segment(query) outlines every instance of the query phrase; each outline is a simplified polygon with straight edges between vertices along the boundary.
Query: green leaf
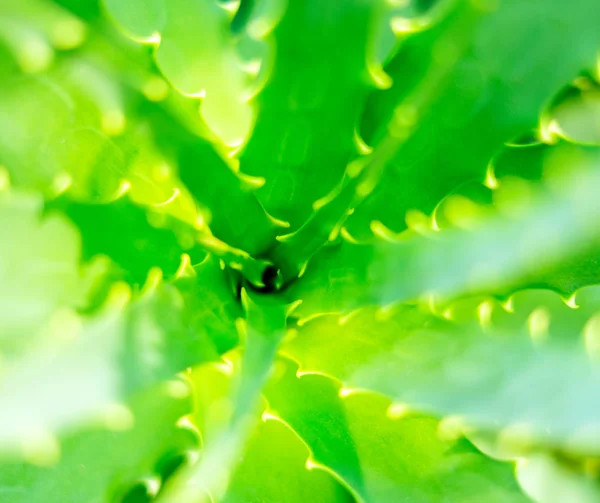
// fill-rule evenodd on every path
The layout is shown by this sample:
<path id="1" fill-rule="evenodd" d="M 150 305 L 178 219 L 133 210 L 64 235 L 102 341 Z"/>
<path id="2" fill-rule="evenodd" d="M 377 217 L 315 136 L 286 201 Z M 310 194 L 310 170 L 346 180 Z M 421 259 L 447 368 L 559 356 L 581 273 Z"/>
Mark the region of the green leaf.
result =
<path id="1" fill-rule="evenodd" d="M 561 141 L 553 145 L 534 143 L 528 145 L 510 146 L 502 150 L 492 162 L 494 181 L 498 186 L 494 192 L 495 206 L 510 216 L 517 216 L 522 213 L 530 203 L 528 199 L 533 186 L 523 181 L 551 180 L 558 176 L 566 176 L 575 165 L 588 163 L 594 170 L 597 163 L 599 151 L 596 147 L 586 147 Z M 592 284 L 597 284 L 600 280 L 600 270 L 597 257 L 600 244 L 597 239 L 589 239 L 582 250 L 549 267 L 538 268 L 520 279 L 517 285 L 511 285 L 511 289 L 527 287 L 532 288 L 547 288 L 557 291 L 568 297 L 581 287 Z M 518 193 L 523 193 L 522 204 L 514 204 Z M 575 171 L 571 176 L 577 176 Z"/>
<path id="2" fill-rule="evenodd" d="M 67 190 L 73 198 L 85 201 L 104 201 L 113 199 L 116 193 L 123 190 L 127 174 L 128 161 L 122 149 L 101 129 L 100 115 L 84 114 L 85 106 L 66 90 L 64 85 L 49 75 L 13 78 L 4 83 L 0 109 L 0 128 L 2 135 L 0 146 L 2 153 L 0 159 L 7 167 L 14 185 L 23 188 L 35 188 L 49 198 Z M 123 114 L 119 109 L 112 111 Z M 27 103 L 23 107 L 18 103 Z"/>
<path id="3" fill-rule="evenodd" d="M 42 217 L 43 203 L 40 197 L 15 192 L 0 187 L 0 227 L 2 235 L 6 237 L 0 244 L 0 340 L 4 341 L 6 331 L 15 331 L 15 340 L 29 336 L 27 332 L 42 325 L 60 305 L 75 307 L 85 301 L 80 296 L 85 293 L 83 281 L 79 270 L 81 241 L 77 231 L 66 219 L 57 215 Z M 5 172 L 0 171 L 0 177 L 7 176 Z"/>
<path id="4" fill-rule="evenodd" d="M 279 369 L 279 373 L 267 390 L 266 396 L 273 411 L 294 428 L 312 451 L 312 461 L 334 471 L 365 502 L 417 502 L 444 501 L 471 502 L 482 501 L 507 502 L 526 501 L 516 486 L 510 467 L 487 459 L 466 442 L 444 441 L 439 437 L 437 420 L 421 416 L 394 417 L 389 400 L 370 394 L 354 394 L 340 397 L 340 387 L 322 375 L 303 375 L 298 378 L 293 364 L 283 363 Z"/>
<path id="5" fill-rule="evenodd" d="M 129 404 L 116 407 L 106 416 L 105 424 L 100 423 L 81 428 L 60 438 L 60 443 L 50 437 L 45 446 L 39 438 L 31 437 L 24 446 L 26 455 L 41 466 L 15 460 L 0 464 L 0 499 L 14 503 L 79 503 L 84 502 L 111 503 L 120 499 L 130 487 L 143 480 L 159 486 L 165 461 L 195 445 L 197 440 L 192 431 L 177 426 L 177 421 L 190 410 L 189 389 L 182 381 L 174 381 L 149 390 L 133 399 Z"/>
<path id="6" fill-rule="evenodd" d="M 573 176 L 555 177 L 537 197 L 533 196 L 523 211 L 516 216 L 499 211 L 476 224 L 472 229 L 448 229 L 437 232 L 430 222 L 424 223 L 421 236 L 410 230 L 395 236 L 385 228 L 378 228 L 379 239 L 370 244 L 356 243 L 346 239 L 325 248 L 315 256 L 298 282 L 291 286 L 289 296 L 303 300 L 295 314 L 305 317 L 324 312 L 348 311 L 366 304 L 384 305 L 428 295 L 450 296 L 463 293 L 476 293 L 482 290 L 502 292 L 523 280 L 544 274 L 563 260 L 573 259 L 588 251 L 590 242 L 596 242 L 598 234 L 592 215 L 597 212 L 596 185 L 598 181 L 594 169 L 597 164 L 597 153 L 590 158 L 568 158 L 573 164 Z M 508 201 L 516 207 L 522 200 L 518 195 Z M 576 165 L 583 167 L 582 171 L 575 170 Z"/>
<path id="7" fill-rule="evenodd" d="M 244 182 L 204 140 L 196 138 L 181 147 L 178 154 L 180 174 L 182 181 L 195 198 L 210 211 L 210 227 L 215 235 L 231 245 L 257 256 L 263 255 L 271 245 L 278 229 L 278 223 L 271 219 L 257 200 L 257 196 L 252 189 L 244 185 Z"/>
<path id="8" fill-rule="evenodd" d="M 205 361 L 213 361 L 218 359 L 218 346 L 226 336 L 220 328 L 211 326 L 211 319 L 214 314 L 207 309 L 211 298 L 203 299 L 195 305 L 185 304 L 185 298 L 177 284 L 163 283 L 158 270 L 153 270 L 140 296 L 128 306 L 123 322 L 123 347 L 120 357 L 120 362 L 124 369 L 123 387 L 127 393 L 159 381 L 172 378 L 176 373 Z M 223 315 L 221 324 L 234 323 Z"/>
<path id="9" fill-rule="evenodd" d="M 90 55 L 61 60 L 57 69 L 40 77 L 11 78 L 3 86 L 0 110 L 0 161 L 7 165 L 13 185 L 22 188 L 35 188 L 51 199 L 60 194 L 79 203 L 110 203 L 127 192 L 136 204 L 167 214 L 200 230 L 210 224 L 216 236 L 233 247 L 239 247 L 257 256 L 267 250 L 275 235 L 278 225 L 268 217 L 251 190 L 234 172 L 235 166 L 227 164 L 214 147 L 179 124 L 165 123 L 165 116 L 154 115 L 154 131 L 144 122 L 133 119 L 130 126 L 124 117 L 124 107 L 136 105 L 140 96 L 126 98 L 125 85 L 112 80 L 112 75 L 96 62 L 104 55 L 90 50 Z M 174 136 L 175 153 L 156 145 L 159 133 Z M 247 275 L 253 283 L 259 284 L 262 271 L 255 274 L 249 264 Z M 183 185 L 168 162 L 170 156 L 177 160 Z M 141 79 L 138 74 L 129 78 Z M 249 263 L 249 256 L 241 261 Z M 143 79 L 152 79 L 144 74 Z"/>
<path id="10" fill-rule="evenodd" d="M 161 283 L 160 271 L 154 269 L 140 296 L 130 302 L 131 292 L 124 284 L 117 284 L 112 288 L 102 309 L 93 314 L 79 315 L 65 305 L 55 306 L 53 313 L 45 313 L 44 324 L 23 324 L 4 316 L 1 345 L 5 359 L 0 378 L 0 396 L 8 411 L 0 421 L 0 444 L 3 449 L 15 449 L 30 436 L 39 432 L 60 431 L 101 414 L 104 409 L 137 391 L 165 379 L 169 379 L 190 365 L 218 359 L 211 337 L 205 332 L 197 332 L 189 322 L 181 294 L 174 286 Z"/>
<path id="11" fill-rule="evenodd" d="M 327 195 L 341 179 L 347 163 L 357 155 L 358 149 L 355 139 L 359 116 L 368 92 L 377 85 L 385 86 L 385 77 L 374 61 L 377 30 L 385 9 L 384 3 L 378 0 L 371 2 L 349 0 L 342 3 L 332 0 L 311 1 L 305 2 L 288 2 L 282 19 L 273 32 L 277 55 L 268 81 L 256 100 L 260 111 L 252 136 L 240 155 L 241 172 L 265 179 L 265 185 L 256 192 L 269 213 L 289 223 L 295 229 L 307 219 L 315 201 Z"/>
<path id="12" fill-rule="evenodd" d="M 478 2 L 458 1 L 449 3 L 449 12 L 430 28 L 420 32 L 404 34 L 401 30 L 398 52 L 385 69 L 395 83 L 389 90 L 375 93 L 367 106 L 363 122 L 363 137 L 376 149 L 387 149 L 389 165 L 378 186 L 349 219 L 348 232 L 359 239 L 368 236 L 371 221 L 378 221 L 396 232 L 404 230 L 407 211 L 416 210 L 429 214 L 443 197 L 460 184 L 469 180 L 484 181 L 488 163 L 495 152 L 506 142 L 535 127 L 544 107 L 559 90 L 582 70 L 593 66 L 600 40 L 597 28 L 600 19 L 590 0 L 579 0 L 567 9 L 559 1 L 517 0 L 502 0 L 498 2 Z"/>
<path id="13" fill-rule="evenodd" d="M 332 475 L 323 470 L 308 468 L 306 464 L 309 454 L 308 449 L 287 426 L 276 420 L 267 420 L 260 424 L 246 446 L 239 467 L 233 474 L 229 489 L 222 501 L 226 503 L 245 503 L 249 501 L 260 501 L 266 503 L 321 501 L 345 503 L 352 503 L 354 499 L 345 487 L 340 484 Z"/>
<path id="14" fill-rule="evenodd" d="M 224 7 L 211 0 L 192 1 L 188 0 L 154 0 L 149 4 L 140 0 L 124 3 L 113 0 L 104 0 L 110 14 L 138 41 L 157 45 L 155 57 L 158 66 L 171 83 L 182 93 L 190 96 L 203 97 L 201 112 L 204 119 L 227 145 L 238 145 L 245 140 L 253 121 L 253 111 L 245 100 L 246 85 L 243 72 L 236 60 L 233 41 L 228 31 L 229 16 Z"/>
<path id="15" fill-rule="evenodd" d="M 73 202 L 66 198 L 57 199 L 49 204 L 49 208 L 64 211 L 78 226 L 84 238 L 84 256 L 88 259 L 99 254 L 106 254 L 119 265 L 126 279 L 135 283 L 141 283 L 152 267 L 160 267 L 166 275 L 173 276 L 182 263 L 184 254 L 195 263 L 200 262 L 209 252 L 235 270 L 243 273 L 248 281 L 257 286 L 262 287 L 264 273 L 270 264 L 267 260 L 255 259 L 246 252 L 231 247 L 214 237 L 206 225 L 193 225 L 170 215 L 164 206 L 146 209 L 135 204 L 125 196 L 108 204 L 84 204 Z M 100 221 L 106 222 L 106 226 L 100 227 L 96 224 Z"/>
<path id="16" fill-rule="evenodd" d="M 148 212 L 132 203 L 128 198 L 122 198 L 110 204 L 89 204 L 72 202 L 65 199 L 57 200 L 49 205 L 50 210 L 59 209 L 65 212 L 77 226 L 82 235 L 84 260 L 89 260 L 98 255 L 106 255 L 118 265 L 125 279 L 142 285 L 152 267 L 158 267 L 168 276 L 173 276 L 179 267 L 182 259 L 182 253 L 186 253 L 193 257 L 194 263 L 200 262 L 205 256 L 205 252 L 200 248 L 195 240 L 197 231 L 183 228 L 179 236 L 170 229 L 160 227 L 169 223 L 168 219 Z"/>
<path id="17" fill-rule="evenodd" d="M 277 503 L 281 501 L 304 501 L 308 498 L 324 498 L 328 501 L 351 502 L 354 498 L 329 474 L 320 470 L 313 470 L 306 464 L 309 452 L 304 444 L 290 428 L 278 421 L 272 421 L 270 416 L 263 415 L 263 420 L 258 423 L 240 452 L 240 456 L 231 470 L 229 485 L 225 494 L 221 497 L 212 492 L 212 501 L 233 502 L 260 501 Z M 203 449 L 209 448 L 222 439 L 223 428 L 230 424 L 234 412 L 235 390 L 239 369 L 237 363 L 230 362 L 226 364 L 211 364 L 195 367 L 189 376 L 194 385 L 194 413 L 190 418 L 201 433 L 204 446 L 199 453 L 203 457 Z M 197 489 L 196 501 L 202 501 L 206 496 L 205 492 Z M 262 402 L 256 412 L 257 416 L 265 407 Z M 213 465 L 213 475 L 218 476 L 217 465 Z M 180 498 L 186 493 L 180 492 Z"/>
<path id="18" fill-rule="evenodd" d="M 593 440 L 600 421 L 600 414 L 596 407 L 600 369 L 597 362 L 597 330 L 598 288 L 590 287 L 577 292 L 579 309 L 573 310 L 551 292 L 520 292 L 511 297 L 504 307 L 485 298 L 479 297 L 436 307 L 437 315 L 420 306 L 399 305 L 385 310 L 371 308 L 358 311 L 346 317 L 325 315 L 306 322 L 284 346 L 282 350 L 300 363 L 302 372 L 324 372 L 337 378 L 347 387 L 373 390 L 387 395 L 409 407 L 442 415 L 449 414 L 463 416 L 462 423 L 490 430 L 502 430 L 507 438 L 514 436 L 519 442 L 546 442 L 575 452 L 598 453 L 598 444 Z"/>
<path id="19" fill-rule="evenodd" d="M 534 502 L 597 501 L 600 476 L 598 391 L 600 349 L 599 178 L 595 128 L 600 14 L 591 0 L 564 5 L 557 0 L 308 0 L 301 2 L 278 0 L 3 0 L 0 11 L 0 501 L 28 502 L 139 503 L 355 502 Z"/>
<path id="20" fill-rule="evenodd" d="M 236 323 L 238 319 L 243 319 L 244 313 L 240 304 L 217 259 L 210 255 L 201 263 L 193 266 L 184 263 L 179 275 L 173 282 L 183 298 L 184 312 L 186 323 L 195 335 L 192 339 L 201 335 L 212 341 L 219 354 L 223 354 L 235 347 L 239 341 L 238 331 Z"/>
<path id="21" fill-rule="evenodd" d="M 344 383 L 363 367 L 383 354 L 392 351 L 396 343 L 413 332 L 431 326 L 435 328 L 446 328 L 447 322 L 437 319 L 425 309 L 418 306 L 400 305 L 393 308 L 393 317 L 387 316 L 385 309 L 370 307 L 354 311 L 348 315 L 326 314 L 307 320 L 291 332 L 282 345 L 282 353 L 298 361 L 302 372 L 322 372 L 335 378 Z"/>
<path id="22" fill-rule="evenodd" d="M 567 462 L 563 462 L 544 454 L 524 459 L 517 464 L 517 476 L 521 486 L 535 503 L 551 503 L 565 501 L 576 501 L 584 503 L 591 503 L 598 500 L 600 496 L 597 480 L 587 474 L 574 470 Z"/>
<path id="23" fill-rule="evenodd" d="M 227 491 L 232 472 L 238 464 L 245 445 L 254 430 L 259 412 L 260 394 L 269 374 L 280 342 L 284 335 L 287 307 L 276 297 L 262 297 L 242 291 L 242 297 L 245 310 L 247 323 L 241 364 L 234 366 L 240 369 L 231 385 L 226 381 L 217 386 L 217 391 L 210 389 L 203 396 L 215 401 L 214 396 L 221 397 L 219 408 L 225 411 L 212 434 L 207 438 L 201 458 L 196 464 L 181 472 L 174 478 L 161 494 L 160 503 L 176 502 L 181 503 L 204 501 L 215 500 L 220 501 Z M 206 423 L 205 419 L 200 416 L 200 423 Z M 204 389 L 200 383 L 199 390 Z"/>

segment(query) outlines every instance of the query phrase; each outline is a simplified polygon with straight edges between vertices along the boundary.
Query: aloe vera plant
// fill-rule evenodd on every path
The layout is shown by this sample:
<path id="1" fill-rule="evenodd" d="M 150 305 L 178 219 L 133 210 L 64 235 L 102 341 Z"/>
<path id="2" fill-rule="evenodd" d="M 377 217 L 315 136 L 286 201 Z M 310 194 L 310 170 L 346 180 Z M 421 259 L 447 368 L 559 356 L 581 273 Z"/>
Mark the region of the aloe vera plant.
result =
<path id="1" fill-rule="evenodd" d="M 346 0 L 3 0 L 0 6 L 0 503 L 335 503 L 598 502 L 600 495 L 600 10 L 593 0 Z"/>

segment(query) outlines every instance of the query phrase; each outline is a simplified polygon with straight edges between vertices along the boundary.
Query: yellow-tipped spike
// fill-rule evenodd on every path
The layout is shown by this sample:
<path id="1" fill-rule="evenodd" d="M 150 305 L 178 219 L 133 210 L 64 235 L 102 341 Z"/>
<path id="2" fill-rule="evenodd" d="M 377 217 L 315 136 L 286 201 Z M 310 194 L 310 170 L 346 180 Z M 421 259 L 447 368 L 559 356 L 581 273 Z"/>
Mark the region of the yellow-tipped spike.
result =
<path id="1" fill-rule="evenodd" d="M 373 150 L 373 148 L 366 144 L 366 143 L 362 138 L 357 130 L 355 128 L 353 138 L 355 146 L 359 154 L 366 155 L 370 154 Z"/>
<path id="2" fill-rule="evenodd" d="M 266 179 L 263 177 L 257 177 L 237 172 L 238 177 L 242 183 L 242 187 L 247 190 L 255 190 L 261 188 L 266 183 Z"/>
<path id="3" fill-rule="evenodd" d="M 181 194 L 181 190 L 179 188 L 175 187 L 171 196 L 166 200 L 162 202 L 158 203 L 154 203 L 152 206 L 156 207 L 160 207 L 165 206 L 171 203 Z"/>
<path id="4" fill-rule="evenodd" d="M 396 237 L 396 234 L 379 221 L 375 220 L 370 222 L 370 229 L 372 233 L 376 236 L 381 238 L 387 241 L 394 241 Z"/>
<path id="5" fill-rule="evenodd" d="M 191 259 L 189 255 L 184 252 L 181 256 L 181 261 L 179 266 L 175 274 L 176 278 L 180 278 L 185 277 L 189 278 L 192 277 L 196 277 L 197 274 L 195 269 L 191 266 Z"/>
<path id="6" fill-rule="evenodd" d="M 572 309 L 578 309 L 579 307 L 576 302 L 576 293 L 574 293 L 569 296 L 565 298 L 562 298 L 563 302 L 569 307 Z"/>
<path id="7" fill-rule="evenodd" d="M 438 435 L 441 439 L 451 441 L 456 440 L 462 436 L 465 428 L 465 423 L 464 419 L 460 416 L 455 415 L 451 415 L 446 417 L 442 419 L 438 425 L 438 429 L 437 431 Z"/>
<path id="8" fill-rule="evenodd" d="M 191 392 L 190 385 L 182 380 L 171 380 L 164 383 L 164 387 L 167 394 L 172 397 L 178 399 L 184 399 L 190 396 Z"/>
<path id="9" fill-rule="evenodd" d="M 359 244 L 359 241 L 354 238 L 349 232 L 346 227 L 342 227 L 340 230 L 340 234 L 343 239 L 348 242 L 354 244 Z"/>
<path id="10" fill-rule="evenodd" d="M 60 50 L 71 50 L 77 48 L 84 42 L 86 34 L 86 25 L 74 17 L 72 18 L 66 18 L 56 22 L 52 28 L 50 36 L 51 41 L 56 48 Z"/>
<path id="11" fill-rule="evenodd" d="M 125 129 L 126 123 L 126 119 L 124 114 L 122 110 L 113 109 L 107 111 L 102 114 L 101 119 L 101 128 L 104 133 L 109 136 L 117 136 L 122 134 Z"/>
<path id="12" fill-rule="evenodd" d="M 490 163 L 487 168 L 486 173 L 484 184 L 484 185 L 492 190 L 494 190 L 498 188 L 500 184 L 495 175 L 494 166 Z"/>
<path id="13" fill-rule="evenodd" d="M 148 272 L 146 280 L 141 292 L 143 296 L 151 293 L 155 291 L 163 281 L 163 271 L 158 267 L 154 267 Z"/>

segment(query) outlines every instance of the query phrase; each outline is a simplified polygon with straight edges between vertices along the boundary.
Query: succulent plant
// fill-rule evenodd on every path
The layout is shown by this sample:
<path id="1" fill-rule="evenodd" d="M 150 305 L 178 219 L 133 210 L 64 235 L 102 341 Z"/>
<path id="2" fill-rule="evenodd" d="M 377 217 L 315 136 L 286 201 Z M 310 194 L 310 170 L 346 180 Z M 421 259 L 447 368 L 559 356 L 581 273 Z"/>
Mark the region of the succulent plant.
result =
<path id="1" fill-rule="evenodd" d="M 0 11 L 0 503 L 339 503 L 598 502 L 600 496 L 600 11 L 594 0 L 251 0 L 2 0 Z"/>

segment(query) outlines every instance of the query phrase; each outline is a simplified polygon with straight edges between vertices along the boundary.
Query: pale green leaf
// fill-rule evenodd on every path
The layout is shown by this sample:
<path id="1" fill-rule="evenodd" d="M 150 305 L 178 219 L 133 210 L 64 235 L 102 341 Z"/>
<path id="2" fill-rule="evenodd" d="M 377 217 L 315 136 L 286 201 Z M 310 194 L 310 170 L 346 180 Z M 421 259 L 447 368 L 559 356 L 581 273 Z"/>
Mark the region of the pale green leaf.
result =
<path id="1" fill-rule="evenodd" d="M 120 405 L 107 415 L 105 421 L 79 429 L 56 439 L 49 438 L 47 445 L 32 436 L 25 445 L 25 454 L 40 466 L 22 461 L 6 461 L 0 465 L 0 500 L 13 503 L 112 503 L 121 499 L 135 483 L 145 482 L 155 489 L 161 485 L 161 476 L 169 475 L 163 470 L 169 460 L 195 446 L 197 441 L 194 433 L 176 425 L 177 421 L 190 410 L 189 390 L 183 382 L 175 381 L 147 391 L 124 405 Z"/>
<path id="2" fill-rule="evenodd" d="M 253 121 L 253 111 L 245 101 L 245 80 L 243 72 L 237 61 L 232 38 L 228 32 L 228 14 L 224 7 L 211 0 L 153 0 L 150 5 L 140 0 L 125 2 L 105 0 L 105 4 L 112 17 L 141 42 L 156 44 L 157 48 L 155 58 L 160 69 L 176 88 L 184 94 L 204 98 L 201 110 L 204 119 L 227 145 L 238 145 L 245 140 Z"/>

